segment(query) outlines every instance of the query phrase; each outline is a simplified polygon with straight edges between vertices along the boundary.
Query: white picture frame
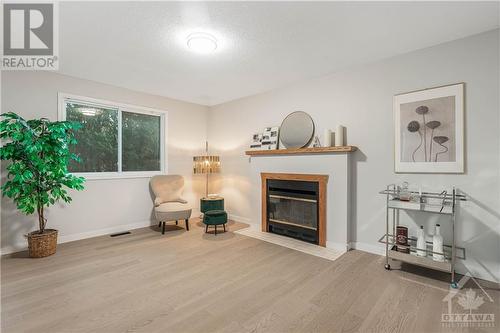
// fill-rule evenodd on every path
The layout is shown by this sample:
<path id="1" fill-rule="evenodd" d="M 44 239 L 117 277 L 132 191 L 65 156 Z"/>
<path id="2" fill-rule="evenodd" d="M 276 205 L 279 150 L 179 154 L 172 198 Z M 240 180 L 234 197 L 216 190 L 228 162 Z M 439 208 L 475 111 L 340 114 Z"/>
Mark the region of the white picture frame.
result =
<path id="1" fill-rule="evenodd" d="M 266 127 L 263 132 L 262 141 L 262 150 L 274 150 L 278 149 L 279 145 L 278 146 L 279 138 L 279 129 L 281 129 L 277 126 L 273 126 L 275 127 Z"/>
<path id="2" fill-rule="evenodd" d="M 396 173 L 463 173 L 465 168 L 464 143 L 464 83 L 437 87 L 395 95 L 393 99 L 395 138 L 394 152 Z"/>
<path id="3" fill-rule="evenodd" d="M 261 150 L 262 146 L 262 142 L 263 134 L 261 133 L 256 133 L 252 135 L 252 141 L 250 145 L 250 150 Z"/>

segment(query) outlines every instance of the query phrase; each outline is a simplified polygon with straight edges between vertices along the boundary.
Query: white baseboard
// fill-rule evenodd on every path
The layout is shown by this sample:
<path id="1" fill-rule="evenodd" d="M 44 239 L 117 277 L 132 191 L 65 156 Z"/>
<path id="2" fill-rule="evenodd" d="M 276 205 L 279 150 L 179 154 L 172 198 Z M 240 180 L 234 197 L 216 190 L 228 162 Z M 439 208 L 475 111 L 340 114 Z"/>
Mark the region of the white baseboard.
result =
<path id="1" fill-rule="evenodd" d="M 358 250 L 379 255 L 385 255 L 385 245 L 380 243 L 370 243 L 356 242 L 352 242 L 351 245 L 352 248 Z"/>
<path id="2" fill-rule="evenodd" d="M 112 227 L 90 231 L 76 234 L 64 235 L 59 237 L 59 243 L 64 243 L 78 240 L 100 236 L 109 234 L 122 232 L 126 231 L 145 227 L 153 225 L 151 221 L 142 221 L 125 225 L 120 225 Z"/>
<path id="3" fill-rule="evenodd" d="M 326 241 L 326 247 L 332 249 L 339 251 L 346 252 L 348 251 L 350 247 L 349 244 L 337 242 L 330 241 Z"/>
<path id="4" fill-rule="evenodd" d="M 4 255 L 13 253 L 23 251 L 27 249 L 27 244 L 25 243 L 17 243 L 16 245 L 6 246 L 1 248 L 0 253 L 0 255 Z"/>
<path id="5" fill-rule="evenodd" d="M 239 222 L 249 224 L 253 224 L 250 218 L 248 218 L 236 215 L 229 213 L 228 214 L 228 219 L 235 221 L 235 222 Z"/>
<path id="6" fill-rule="evenodd" d="M 125 225 L 121 225 L 95 230 L 80 233 L 65 235 L 58 235 L 58 244 L 100 236 L 127 231 L 130 230 L 147 227 L 153 224 L 149 220 L 147 221 L 142 221 Z M 5 255 L 8 254 L 22 251 L 27 250 L 27 242 L 23 242 L 10 246 L 6 246 L 1 248 L 1 255 Z"/>

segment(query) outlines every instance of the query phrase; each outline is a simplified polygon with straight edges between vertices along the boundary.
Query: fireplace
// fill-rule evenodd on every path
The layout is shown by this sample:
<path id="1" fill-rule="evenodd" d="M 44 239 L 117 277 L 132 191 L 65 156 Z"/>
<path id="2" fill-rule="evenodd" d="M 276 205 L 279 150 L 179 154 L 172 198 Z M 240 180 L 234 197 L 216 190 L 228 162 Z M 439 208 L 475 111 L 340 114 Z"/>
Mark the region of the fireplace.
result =
<path id="1" fill-rule="evenodd" d="M 313 243 L 318 244 L 318 184 L 313 182 L 290 180 L 280 180 L 272 179 L 267 181 L 267 215 L 268 231 L 274 233 L 280 234 Z"/>
<path id="2" fill-rule="evenodd" d="M 328 177 L 324 175 L 286 174 L 278 174 L 262 173 L 262 225 L 263 231 L 274 233 L 294 238 L 311 243 L 325 246 L 326 241 L 325 237 L 326 233 L 326 211 L 325 207 L 326 193 L 326 182 Z"/>

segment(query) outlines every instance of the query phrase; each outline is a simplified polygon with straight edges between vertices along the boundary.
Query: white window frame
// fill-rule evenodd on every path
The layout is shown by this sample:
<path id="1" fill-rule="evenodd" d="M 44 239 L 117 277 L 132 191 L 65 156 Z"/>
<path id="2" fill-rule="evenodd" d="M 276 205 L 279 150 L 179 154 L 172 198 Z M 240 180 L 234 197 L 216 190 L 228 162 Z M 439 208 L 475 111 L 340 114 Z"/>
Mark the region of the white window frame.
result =
<path id="1" fill-rule="evenodd" d="M 118 110 L 118 168 L 119 172 L 95 172 L 73 173 L 74 175 L 81 176 L 88 180 L 110 179 L 131 178 L 148 178 L 156 175 L 168 173 L 167 166 L 167 145 L 166 143 L 168 123 L 167 119 L 168 113 L 167 111 L 150 108 L 142 106 L 133 105 L 112 101 L 77 95 L 59 92 L 58 95 L 58 119 L 62 121 L 66 120 L 66 104 L 68 101 L 85 103 Z M 129 112 L 152 115 L 160 117 L 160 171 L 122 171 L 122 112 Z"/>

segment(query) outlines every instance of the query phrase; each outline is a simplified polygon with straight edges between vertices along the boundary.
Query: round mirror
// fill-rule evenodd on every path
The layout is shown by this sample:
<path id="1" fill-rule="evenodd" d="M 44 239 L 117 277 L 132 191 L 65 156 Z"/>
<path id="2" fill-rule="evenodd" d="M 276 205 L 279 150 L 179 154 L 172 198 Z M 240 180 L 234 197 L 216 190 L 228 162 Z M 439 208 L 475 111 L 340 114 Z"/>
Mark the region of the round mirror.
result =
<path id="1" fill-rule="evenodd" d="M 286 148 L 301 148 L 307 146 L 311 141 L 313 137 L 315 128 L 313 120 L 308 114 L 302 111 L 296 111 L 289 114 L 283 121 L 280 128 L 280 138 L 282 142 Z"/>

